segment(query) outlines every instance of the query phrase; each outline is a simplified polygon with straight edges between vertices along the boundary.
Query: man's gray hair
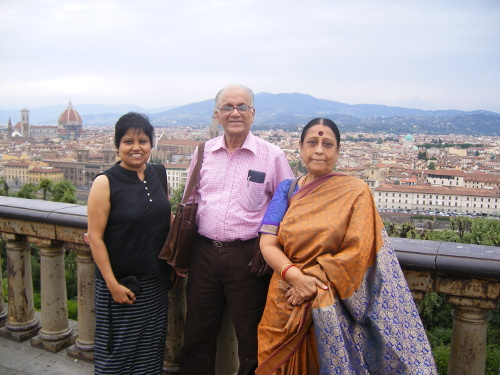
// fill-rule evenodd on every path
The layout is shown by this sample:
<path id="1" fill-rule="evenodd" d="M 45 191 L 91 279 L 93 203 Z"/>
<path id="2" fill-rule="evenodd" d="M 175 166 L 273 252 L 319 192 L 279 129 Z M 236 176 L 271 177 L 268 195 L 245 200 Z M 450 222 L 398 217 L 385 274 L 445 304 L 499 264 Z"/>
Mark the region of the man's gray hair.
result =
<path id="1" fill-rule="evenodd" d="M 215 110 L 219 109 L 218 108 L 218 103 L 221 95 L 228 89 L 233 87 L 237 87 L 241 88 L 245 90 L 249 93 L 251 100 L 250 106 L 254 107 L 254 94 L 252 90 L 248 87 L 241 84 L 229 84 L 220 90 L 217 94 L 215 98 Z"/>

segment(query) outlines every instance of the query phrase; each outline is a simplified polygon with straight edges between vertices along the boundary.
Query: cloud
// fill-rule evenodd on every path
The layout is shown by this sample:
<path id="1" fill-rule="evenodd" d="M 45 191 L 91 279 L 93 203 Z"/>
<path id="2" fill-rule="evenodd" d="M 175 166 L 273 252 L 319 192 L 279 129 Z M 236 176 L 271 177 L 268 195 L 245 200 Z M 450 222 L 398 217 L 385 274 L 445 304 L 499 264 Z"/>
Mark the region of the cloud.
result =
<path id="1" fill-rule="evenodd" d="M 274 1 L 215 1 L 187 0 L 182 2 L 149 0 L 130 2 L 114 0 L 34 1 L 4 0 L 0 5 L 1 18 L 0 33 L 10 36 L 0 40 L 3 57 L 0 61 L 0 108 L 25 106 L 32 107 L 66 102 L 70 94 L 74 103 L 135 104 L 147 107 L 184 104 L 212 98 L 219 89 L 230 82 L 241 82 L 260 92 L 301 92 L 321 98 L 355 104 L 363 103 L 397 105 L 412 103 L 424 109 L 487 109 L 500 112 L 500 73 L 497 66 L 500 56 L 500 3 L 494 0 L 460 1 L 342 1 L 310 0 L 306 2 Z"/>

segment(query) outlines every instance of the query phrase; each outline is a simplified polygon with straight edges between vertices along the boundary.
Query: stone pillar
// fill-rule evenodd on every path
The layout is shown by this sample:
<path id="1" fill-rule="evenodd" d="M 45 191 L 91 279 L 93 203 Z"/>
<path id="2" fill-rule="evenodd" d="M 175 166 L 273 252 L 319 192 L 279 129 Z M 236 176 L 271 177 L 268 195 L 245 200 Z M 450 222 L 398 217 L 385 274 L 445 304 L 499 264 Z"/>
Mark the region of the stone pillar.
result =
<path id="1" fill-rule="evenodd" d="M 92 362 L 94 357 L 95 314 L 94 307 L 95 281 L 95 268 L 89 245 L 83 244 L 70 244 L 71 249 L 77 254 L 78 280 L 78 337 L 74 345 L 69 348 L 67 352 L 68 356 L 90 362 Z"/>
<path id="2" fill-rule="evenodd" d="M 447 300 L 454 308 L 452 312 L 453 318 L 451 347 L 448 368 L 448 374 L 461 375 L 483 375 L 485 372 L 486 354 L 487 334 L 488 311 L 497 308 L 497 301 L 480 299 L 462 298 L 448 295 Z"/>
<path id="3" fill-rule="evenodd" d="M 238 344 L 234 327 L 229 311 L 228 305 L 226 304 L 220 331 L 218 336 L 217 345 L 216 368 L 215 373 L 218 375 L 233 375 L 237 374 L 239 366 L 238 351 Z"/>
<path id="4" fill-rule="evenodd" d="M 3 278 L 2 273 L 1 248 L 0 250 L 0 327 L 3 327 L 7 318 L 7 311 L 5 307 L 3 289 Z"/>
<path id="5" fill-rule="evenodd" d="M 184 335 L 184 328 L 186 309 L 186 299 L 185 288 L 187 278 L 182 278 L 177 286 L 168 292 L 168 331 L 167 335 L 164 368 L 164 374 L 179 374 L 179 361 L 180 351 L 183 343 Z"/>
<path id="6" fill-rule="evenodd" d="M 7 339 L 18 342 L 24 341 L 36 335 L 40 328 L 38 319 L 35 314 L 34 310 L 33 289 L 31 266 L 31 259 L 29 247 L 25 236 L 20 236 L 16 234 L 3 233 L 3 238 L 6 244 L 7 256 L 8 278 L 8 317 L 4 326 L 0 330 L 0 336 Z"/>
<path id="7" fill-rule="evenodd" d="M 69 325 L 67 306 L 67 295 L 65 277 L 64 256 L 65 252 L 62 246 L 62 242 L 43 238 L 33 238 L 32 241 L 38 244 L 40 251 L 41 294 L 41 329 L 36 337 L 32 339 L 31 344 L 35 347 L 55 353 L 64 348 L 68 347 L 75 341 L 76 337 L 73 333 L 73 329 Z"/>

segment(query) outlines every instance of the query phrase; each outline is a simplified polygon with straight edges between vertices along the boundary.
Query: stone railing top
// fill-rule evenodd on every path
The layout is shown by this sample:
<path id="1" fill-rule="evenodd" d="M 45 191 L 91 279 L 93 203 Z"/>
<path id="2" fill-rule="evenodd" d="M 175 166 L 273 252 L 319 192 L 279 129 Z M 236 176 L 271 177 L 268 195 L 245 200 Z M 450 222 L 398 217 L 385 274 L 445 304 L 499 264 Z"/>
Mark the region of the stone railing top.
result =
<path id="1" fill-rule="evenodd" d="M 476 277 L 500 279 L 500 247 L 458 243 L 421 240 L 398 238 L 391 237 L 390 239 L 402 267 L 408 269 L 453 274 L 460 276 Z"/>
<path id="2" fill-rule="evenodd" d="M 41 200 L 17 198 L 0 196 L 0 217 L 4 218 L 46 223 L 81 228 L 87 228 L 87 207 L 80 205 L 47 201 Z"/>
<path id="3" fill-rule="evenodd" d="M 399 261 L 403 269 L 452 274 L 459 276 L 500 279 L 500 247 L 420 240 L 390 237 L 390 240 L 396 252 Z M 38 200 L 34 200 L 0 196 L 0 218 L 46 223 L 78 228 L 87 228 L 87 211 L 86 206 Z"/>

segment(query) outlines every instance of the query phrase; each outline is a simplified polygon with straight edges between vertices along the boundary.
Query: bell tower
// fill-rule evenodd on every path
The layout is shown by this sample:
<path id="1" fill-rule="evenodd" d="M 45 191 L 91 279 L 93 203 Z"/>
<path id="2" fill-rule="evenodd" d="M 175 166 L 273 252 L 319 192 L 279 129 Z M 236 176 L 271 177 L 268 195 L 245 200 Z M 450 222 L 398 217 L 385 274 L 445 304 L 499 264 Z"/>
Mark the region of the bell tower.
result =
<path id="1" fill-rule="evenodd" d="M 22 137 L 27 138 L 29 138 L 29 110 L 25 108 L 21 110 L 21 131 Z"/>
<path id="2" fill-rule="evenodd" d="M 8 127 L 8 135 L 7 133 L 8 138 L 11 138 L 12 136 L 13 130 L 12 123 L 10 118 L 9 116 Z"/>
<path id="3" fill-rule="evenodd" d="M 211 139 L 216 137 L 220 135 L 219 126 L 218 120 L 217 119 L 215 113 L 212 116 L 212 118 L 209 133 L 209 138 Z"/>

